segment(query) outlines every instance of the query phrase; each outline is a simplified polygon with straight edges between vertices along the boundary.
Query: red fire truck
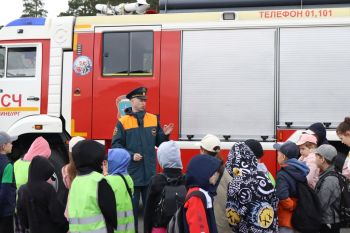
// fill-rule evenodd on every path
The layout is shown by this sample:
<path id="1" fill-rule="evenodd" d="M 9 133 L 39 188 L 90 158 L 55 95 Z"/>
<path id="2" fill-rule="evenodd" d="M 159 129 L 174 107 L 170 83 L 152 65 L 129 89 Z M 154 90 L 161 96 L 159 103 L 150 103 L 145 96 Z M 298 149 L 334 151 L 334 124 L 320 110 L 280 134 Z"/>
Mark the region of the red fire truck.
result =
<path id="1" fill-rule="evenodd" d="M 275 141 L 297 140 L 302 131 L 315 122 L 324 122 L 328 129 L 328 139 L 338 141 L 334 129 L 349 112 L 348 92 L 350 80 L 350 8 L 313 9 L 211 12 L 138 15 L 42 18 L 28 19 L 24 18 L 13 21 L 0 30 L 0 129 L 20 137 L 15 146 L 20 154 L 25 151 L 36 136 L 43 135 L 49 140 L 53 150 L 53 158 L 59 165 L 67 161 L 65 143 L 71 136 L 81 136 L 99 141 L 109 147 L 117 117 L 116 98 L 139 86 L 145 86 L 149 89 L 147 108 L 149 112 L 160 115 L 161 123 L 175 123 L 171 138 L 179 143 L 185 165 L 191 157 L 199 152 L 198 141 L 209 132 L 221 137 L 224 156 L 234 141 L 252 138 L 260 140 L 266 153 L 264 160 L 272 171 L 276 171 L 276 151 L 271 147 Z"/>

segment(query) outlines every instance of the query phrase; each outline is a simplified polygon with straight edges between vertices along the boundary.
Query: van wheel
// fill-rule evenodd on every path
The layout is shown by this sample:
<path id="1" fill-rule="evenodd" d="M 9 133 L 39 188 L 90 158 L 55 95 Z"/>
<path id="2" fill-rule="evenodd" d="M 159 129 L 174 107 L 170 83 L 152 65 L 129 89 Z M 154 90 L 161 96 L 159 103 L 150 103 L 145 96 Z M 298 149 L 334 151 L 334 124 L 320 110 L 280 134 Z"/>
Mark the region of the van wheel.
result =
<path id="1" fill-rule="evenodd" d="M 55 173 L 57 177 L 57 179 L 55 183 L 55 189 L 56 189 L 59 201 L 63 203 L 65 205 L 67 202 L 68 190 L 65 186 L 63 182 L 62 173 L 62 168 L 66 163 L 64 159 L 64 154 L 58 149 L 52 149 L 51 153 L 50 160 L 53 164 L 54 165 Z"/>

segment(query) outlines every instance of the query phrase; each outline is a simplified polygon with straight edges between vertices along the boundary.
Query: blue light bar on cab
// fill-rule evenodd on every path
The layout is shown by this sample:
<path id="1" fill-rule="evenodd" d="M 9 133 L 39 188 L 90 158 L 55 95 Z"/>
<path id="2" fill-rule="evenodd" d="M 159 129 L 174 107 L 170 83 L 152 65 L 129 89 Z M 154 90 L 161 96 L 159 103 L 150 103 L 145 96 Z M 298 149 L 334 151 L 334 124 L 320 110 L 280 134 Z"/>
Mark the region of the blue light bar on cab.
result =
<path id="1" fill-rule="evenodd" d="M 41 26 L 45 25 L 45 22 L 46 18 L 37 18 L 29 17 L 27 18 L 21 18 L 13 21 L 7 24 L 5 27 L 16 26 Z"/>

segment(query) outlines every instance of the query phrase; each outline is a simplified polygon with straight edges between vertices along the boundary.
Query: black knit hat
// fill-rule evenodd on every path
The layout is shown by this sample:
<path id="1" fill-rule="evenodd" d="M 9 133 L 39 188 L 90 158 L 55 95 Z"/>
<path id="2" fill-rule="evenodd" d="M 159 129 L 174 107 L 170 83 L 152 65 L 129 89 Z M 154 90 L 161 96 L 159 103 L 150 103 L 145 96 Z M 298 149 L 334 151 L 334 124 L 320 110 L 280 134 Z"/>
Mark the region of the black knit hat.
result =
<path id="1" fill-rule="evenodd" d="M 93 140 L 83 140 L 81 141 L 80 141 L 73 147 L 72 152 L 73 159 L 76 167 L 79 172 L 82 168 L 89 168 L 92 170 L 96 171 L 100 171 L 102 163 L 105 158 L 105 146 Z"/>
<path id="2" fill-rule="evenodd" d="M 263 149 L 261 143 L 258 141 L 253 139 L 249 139 L 245 141 L 245 143 L 252 151 L 257 158 L 258 159 L 260 159 L 263 155 Z"/>

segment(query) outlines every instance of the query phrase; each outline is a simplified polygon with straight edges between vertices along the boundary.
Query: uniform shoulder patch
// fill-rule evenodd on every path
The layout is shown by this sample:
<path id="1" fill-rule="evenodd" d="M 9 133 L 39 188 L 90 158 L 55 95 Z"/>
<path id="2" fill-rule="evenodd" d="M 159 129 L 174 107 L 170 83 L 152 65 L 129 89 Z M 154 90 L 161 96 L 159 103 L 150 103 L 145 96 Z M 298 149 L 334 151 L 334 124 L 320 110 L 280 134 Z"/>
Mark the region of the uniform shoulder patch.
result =
<path id="1" fill-rule="evenodd" d="M 117 125 L 114 129 L 113 134 L 113 138 L 116 134 L 117 136 L 118 129 Z"/>

